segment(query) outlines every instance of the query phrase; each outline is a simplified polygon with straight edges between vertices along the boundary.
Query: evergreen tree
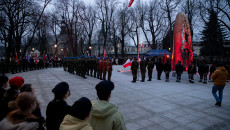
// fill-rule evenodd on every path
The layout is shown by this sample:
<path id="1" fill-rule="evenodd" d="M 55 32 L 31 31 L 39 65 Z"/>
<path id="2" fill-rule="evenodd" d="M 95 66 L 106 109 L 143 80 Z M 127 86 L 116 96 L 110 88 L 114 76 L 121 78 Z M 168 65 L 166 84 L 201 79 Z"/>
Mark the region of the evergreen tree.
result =
<path id="1" fill-rule="evenodd" d="M 169 49 L 170 47 L 170 29 L 165 36 L 162 41 L 163 47 L 163 49 L 165 49 L 171 52 L 172 50 L 173 49 L 172 47 L 170 51 Z M 173 44 L 173 40 L 172 39 L 173 39 L 173 35 L 171 36 L 171 41 Z M 171 34 L 173 34 L 173 33 L 172 31 Z"/>
<path id="2" fill-rule="evenodd" d="M 222 56 L 224 51 L 220 51 L 223 49 L 223 40 L 226 35 L 221 27 L 219 22 L 218 21 L 217 17 L 218 17 L 216 12 L 213 10 L 210 11 L 210 16 L 208 22 L 206 23 L 205 24 L 204 30 L 202 32 L 202 46 L 203 46 L 200 51 L 201 51 L 201 55 L 206 56 Z"/>

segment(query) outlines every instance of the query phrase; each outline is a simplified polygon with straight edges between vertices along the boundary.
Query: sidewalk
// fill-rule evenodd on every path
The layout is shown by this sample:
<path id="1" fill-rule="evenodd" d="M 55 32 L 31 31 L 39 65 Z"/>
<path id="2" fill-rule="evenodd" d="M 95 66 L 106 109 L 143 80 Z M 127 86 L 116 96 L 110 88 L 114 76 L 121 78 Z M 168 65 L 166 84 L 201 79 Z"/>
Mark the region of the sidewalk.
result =
<path id="1" fill-rule="evenodd" d="M 127 129 L 132 130 L 140 129 L 147 130 L 179 129 L 183 130 L 192 129 L 230 129 L 230 85 L 228 82 L 224 90 L 223 102 L 221 107 L 214 106 L 215 100 L 211 92 L 213 84 L 211 81 L 206 84 L 197 82 L 199 77 L 196 75 L 194 84 L 190 84 L 188 81 L 187 71 L 182 76 L 182 82 L 180 83 L 175 82 L 176 78 L 170 74 L 170 82 L 164 82 L 165 76 L 166 75 L 162 74 L 162 80 L 156 80 L 156 71 L 153 72 L 153 79 L 151 82 L 147 81 L 143 82 L 131 83 L 132 77 L 131 72 L 126 71 L 130 68 L 125 69 L 125 73 L 116 71 L 120 69 L 124 70 L 122 66 L 113 66 L 112 80 L 115 84 L 115 88 L 112 92 L 111 102 L 118 106 L 124 117 Z M 13 74 L 6 74 L 10 78 L 17 76 L 21 76 L 25 79 L 25 83 L 31 83 L 35 89 L 36 96 L 41 104 L 41 108 L 44 118 L 47 105 L 53 98 L 52 88 L 59 82 L 64 81 L 70 85 L 71 95 L 67 101 L 71 106 L 75 101 L 84 96 L 89 98 L 91 100 L 97 100 L 95 85 L 100 82 L 100 80 L 87 76 L 87 80 L 75 75 L 70 74 L 67 72 L 63 71 L 63 68 L 53 68 L 51 69 L 39 70 L 21 73 L 12 75 Z"/>

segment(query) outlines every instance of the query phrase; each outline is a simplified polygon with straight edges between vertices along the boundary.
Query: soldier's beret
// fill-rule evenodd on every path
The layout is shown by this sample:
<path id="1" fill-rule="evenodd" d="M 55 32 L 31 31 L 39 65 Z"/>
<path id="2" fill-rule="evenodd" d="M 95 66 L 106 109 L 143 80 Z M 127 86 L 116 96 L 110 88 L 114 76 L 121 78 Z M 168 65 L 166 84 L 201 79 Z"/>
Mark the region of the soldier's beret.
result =
<path id="1" fill-rule="evenodd" d="M 24 84 L 24 79 L 21 77 L 17 76 L 12 78 L 9 80 L 9 81 L 10 86 L 13 87 L 11 86 L 20 87 Z"/>
<path id="2" fill-rule="evenodd" d="M 55 94 L 62 95 L 66 93 L 69 89 L 69 87 L 68 83 L 64 82 L 61 82 L 57 84 L 52 90 L 53 93 Z"/>

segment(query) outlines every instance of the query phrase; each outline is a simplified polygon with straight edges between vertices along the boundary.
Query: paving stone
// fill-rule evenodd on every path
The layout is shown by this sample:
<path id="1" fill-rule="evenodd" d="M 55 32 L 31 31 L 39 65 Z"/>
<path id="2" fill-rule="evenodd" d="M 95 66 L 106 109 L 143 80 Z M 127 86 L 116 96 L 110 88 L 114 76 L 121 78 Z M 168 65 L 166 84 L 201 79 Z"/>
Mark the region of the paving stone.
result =
<path id="1" fill-rule="evenodd" d="M 115 88 L 112 92 L 110 102 L 119 107 L 119 109 L 123 115 L 128 130 L 159 130 L 172 129 L 176 130 L 205 129 L 209 130 L 212 129 L 219 129 L 230 130 L 230 116 L 230 83 L 227 83 L 223 94 L 223 102 L 221 107 L 215 107 L 215 100 L 211 93 L 213 82 L 209 82 L 205 84 L 198 82 L 199 75 L 195 75 L 195 83 L 191 85 L 188 81 L 188 74 L 183 72 L 181 84 L 176 82 L 176 77 L 172 77 L 170 73 L 170 82 L 164 82 L 164 72 L 162 75 L 162 80 L 156 80 L 157 74 L 155 68 L 153 72 L 153 80 L 150 82 L 143 82 L 131 83 L 132 75 L 129 68 L 123 69 L 122 66 L 113 66 L 112 80 L 115 84 Z M 47 105 L 54 97 L 52 90 L 57 83 L 64 81 L 70 85 L 71 94 L 67 101 L 67 103 L 71 105 L 82 96 L 88 97 L 91 100 L 97 100 L 95 85 L 101 81 L 97 79 L 87 76 L 87 80 L 75 75 L 70 74 L 67 72 L 63 71 L 63 68 L 51 68 L 53 69 L 38 70 L 15 74 L 6 74 L 10 78 L 17 76 L 21 76 L 25 79 L 25 83 L 31 83 L 35 90 L 36 97 L 40 103 L 42 115 L 45 117 L 45 113 Z M 128 72 L 116 72 L 119 68 L 126 71 Z"/>

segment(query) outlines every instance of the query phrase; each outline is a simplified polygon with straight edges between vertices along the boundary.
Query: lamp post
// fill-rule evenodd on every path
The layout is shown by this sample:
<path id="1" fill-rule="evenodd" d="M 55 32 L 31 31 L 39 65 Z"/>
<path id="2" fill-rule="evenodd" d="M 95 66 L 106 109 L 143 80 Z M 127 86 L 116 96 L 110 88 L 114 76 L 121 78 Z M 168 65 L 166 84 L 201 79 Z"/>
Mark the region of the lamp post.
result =
<path id="1" fill-rule="evenodd" d="M 92 47 L 90 45 L 89 47 L 89 54 L 91 57 L 91 51 Z"/>

